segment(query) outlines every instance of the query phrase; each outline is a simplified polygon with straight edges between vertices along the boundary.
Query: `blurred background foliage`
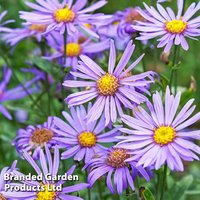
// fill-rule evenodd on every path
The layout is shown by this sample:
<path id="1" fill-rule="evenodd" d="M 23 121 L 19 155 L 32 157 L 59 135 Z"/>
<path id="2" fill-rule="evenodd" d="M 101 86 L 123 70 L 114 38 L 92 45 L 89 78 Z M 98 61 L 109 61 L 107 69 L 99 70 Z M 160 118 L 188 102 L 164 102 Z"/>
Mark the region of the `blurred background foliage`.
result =
<path id="1" fill-rule="evenodd" d="M 16 132 L 19 128 L 23 128 L 29 124 L 33 124 L 34 125 L 46 121 L 48 115 L 45 110 L 48 110 L 47 99 L 47 95 L 39 93 L 34 96 L 35 100 L 39 100 L 43 109 L 39 110 L 35 104 L 27 97 L 22 100 L 6 103 L 7 107 L 14 117 L 12 121 L 6 120 L 0 113 L 0 169 L 11 164 L 13 160 L 19 159 L 14 146 L 11 145 L 12 140 L 15 136 Z M 178 67 L 178 90 L 183 92 L 182 102 L 183 104 L 190 98 L 195 98 L 195 102 L 197 106 L 196 110 L 200 111 L 200 41 L 188 40 L 190 47 L 188 53 L 181 50 L 180 57 L 180 64 Z M 198 161 L 191 163 L 185 163 L 185 171 L 182 173 L 171 173 L 171 176 L 168 176 L 167 184 L 169 192 L 166 194 L 165 199 L 170 200 L 200 200 L 200 165 Z M 21 72 L 19 68 L 28 67 L 27 61 L 33 60 L 33 53 L 38 46 L 34 40 L 26 39 L 18 44 L 15 48 L 11 48 L 4 43 L 4 41 L 0 41 L 0 52 L 6 56 L 17 78 L 12 77 L 9 87 L 11 88 L 31 78 L 32 76 Z M 20 27 L 21 20 L 19 18 L 18 11 L 23 10 L 28 10 L 25 4 L 26 0 L 0 0 L 0 11 L 8 10 L 8 13 L 4 19 L 15 19 L 16 23 L 11 24 L 10 27 Z M 142 0 L 108 0 L 108 4 L 99 11 L 109 14 L 112 14 L 118 10 L 123 10 L 128 7 L 141 6 L 143 9 Z M 161 75 L 162 73 L 161 80 L 163 88 L 168 82 L 170 71 L 170 56 L 166 58 L 162 56 L 162 49 L 156 49 L 157 63 L 156 69 Z M 155 47 L 155 42 L 153 42 L 143 47 L 143 51 L 146 53 L 145 58 L 146 68 L 153 71 L 155 67 L 154 53 Z M 51 102 L 54 106 L 50 114 L 60 116 L 58 110 L 62 110 L 61 100 L 55 99 L 53 93 L 51 96 Z M 23 123 L 19 123 L 16 119 L 15 112 L 19 110 L 24 110 L 28 111 L 28 119 Z M 30 171 L 27 163 L 21 160 L 18 165 L 21 171 L 28 172 Z M 51 68 L 52 64 L 48 62 L 43 63 L 40 59 L 35 63 L 41 68 Z M 155 195 L 156 192 L 153 188 L 155 181 L 154 179 L 149 183 L 141 183 L 141 184 L 149 187 Z M 176 1 L 174 0 L 163 3 L 163 5 L 169 6 L 176 10 Z M 133 61 L 141 53 L 138 47 L 139 45 L 136 40 L 136 50 L 133 56 Z M 200 2 L 197 0 L 186 0 L 186 8 L 193 2 Z M 2 71 L 2 66 L 6 63 L 0 56 L 0 71 Z M 113 199 L 113 197 L 109 197 L 108 191 L 106 189 L 105 194 L 106 199 Z M 95 199 L 97 190 L 93 189 L 92 199 Z M 50 89 L 52 93 L 55 91 L 55 85 L 52 85 Z M 200 128 L 200 123 L 197 123 L 194 128 Z M 159 89 L 158 85 L 152 89 L 153 91 Z M 148 4 L 150 4 L 150 0 L 143 0 Z M 140 63 L 138 69 L 142 69 L 142 64 Z M 67 111 L 67 106 L 64 107 Z M 68 164 L 73 161 L 68 161 Z"/>

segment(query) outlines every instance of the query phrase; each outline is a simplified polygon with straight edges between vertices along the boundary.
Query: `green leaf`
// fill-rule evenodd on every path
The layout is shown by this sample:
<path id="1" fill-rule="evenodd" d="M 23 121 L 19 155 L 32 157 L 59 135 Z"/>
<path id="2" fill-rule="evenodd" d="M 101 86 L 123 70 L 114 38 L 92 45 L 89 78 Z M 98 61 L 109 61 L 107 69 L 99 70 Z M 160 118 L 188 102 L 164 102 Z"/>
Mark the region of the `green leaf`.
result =
<path id="1" fill-rule="evenodd" d="M 192 183 L 193 181 L 193 176 L 191 175 L 189 175 L 183 178 L 178 182 L 169 190 L 168 195 L 170 195 L 171 198 L 169 199 L 180 199 L 184 197 L 185 193 L 188 189 Z"/>
<path id="2" fill-rule="evenodd" d="M 142 193 L 144 200 L 155 200 L 155 199 L 151 191 L 147 188 L 145 188 L 145 189 Z"/>
<path id="3" fill-rule="evenodd" d="M 43 71 L 44 71 L 50 74 L 56 74 L 58 71 L 57 65 L 52 62 L 49 61 L 38 57 L 32 57 L 31 60 L 33 63 L 34 64 Z"/>

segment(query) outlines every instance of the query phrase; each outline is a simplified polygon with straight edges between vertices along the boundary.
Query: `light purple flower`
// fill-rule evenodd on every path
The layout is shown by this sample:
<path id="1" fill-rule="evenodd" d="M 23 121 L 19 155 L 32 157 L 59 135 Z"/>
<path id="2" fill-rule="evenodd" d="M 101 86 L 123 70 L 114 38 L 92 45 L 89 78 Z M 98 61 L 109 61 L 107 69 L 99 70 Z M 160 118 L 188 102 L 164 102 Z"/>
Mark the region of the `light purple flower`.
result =
<path id="1" fill-rule="evenodd" d="M 0 13 L 0 33 L 6 31 L 10 29 L 5 27 L 4 26 L 10 23 L 14 22 L 14 20 L 8 20 L 4 22 L 2 22 L 3 19 L 7 13 L 7 11 L 2 11 L 4 12 Z"/>
<path id="2" fill-rule="evenodd" d="M 78 78 L 85 79 L 87 80 L 68 80 L 64 81 L 63 86 L 68 87 L 88 87 L 87 90 L 75 93 L 68 96 L 65 101 L 71 106 L 79 105 L 89 101 L 92 99 L 96 98 L 95 102 L 90 110 L 87 115 L 88 122 L 98 119 L 101 115 L 105 116 L 106 121 L 106 125 L 112 122 L 116 122 L 118 114 L 117 113 L 121 116 L 123 113 L 121 105 L 127 108 L 133 109 L 133 103 L 139 104 L 146 101 L 147 99 L 144 95 L 136 91 L 137 87 L 141 88 L 142 86 L 144 92 L 149 94 L 148 90 L 144 88 L 149 84 L 154 82 L 154 75 L 157 73 L 150 71 L 136 75 L 132 75 L 128 76 L 127 75 L 140 61 L 143 58 L 144 54 L 139 57 L 136 61 L 126 68 L 128 62 L 131 57 L 135 47 L 132 43 L 132 41 L 129 42 L 121 58 L 116 67 L 115 68 L 116 60 L 116 52 L 113 40 L 111 41 L 109 62 L 108 65 L 108 72 L 106 72 L 90 58 L 86 56 L 80 56 L 81 61 L 77 67 L 78 72 L 71 72 L 72 75 Z"/>
<path id="3" fill-rule="evenodd" d="M 92 12 L 100 8 L 105 5 L 108 1 L 102 0 L 97 2 L 86 8 L 83 8 L 87 5 L 87 0 L 77 0 L 73 5 L 73 0 L 62 0 L 62 4 L 57 0 L 50 1 L 48 0 L 37 0 L 37 4 L 29 2 L 25 3 L 31 8 L 35 10 L 32 12 L 20 11 L 20 17 L 28 22 L 32 24 L 43 24 L 47 25 L 46 33 L 47 33 L 53 30 L 57 30 L 62 34 L 67 30 L 68 35 L 73 35 L 74 33 L 78 33 L 80 29 L 84 30 L 89 34 L 95 37 L 99 36 L 94 32 L 85 26 L 83 24 L 94 24 L 99 21 L 108 19 L 109 17 L 102 14 L 86 14 Z"/>
<path id="4" fill-rule="evenodd" d="M 138 32 L 133 28 L 133 26 L 132 25 L 137 23 L 137 21 L 144 21 L 144 18 L 140 15 L 138 11 L 138 7 L 129 7 L 131 8 L 126 8 L 122 13 L 122 15 L 118 26 L 118 30 L 117 31 L 120 38 L 123 39 L 125 37 L 132 37 L 134 33 Z"/>
<path id="5" fill-rule="evenodd" d="M 0 199 L 2 200 L 7 200 L 5 199 L 12 200 L 11 198 L 8 199 L 8 196 L 4 194 L 3 194 L 5 190 L 5 184 L 10 184 L 10 181 L 6 181 L 4 177 L 6 173 L 7 174 L 11 174 L 10 173 L 14 171 L 12 170 L 16 170 L 16 167 L 17 161 L 14 161 L 11 167 L 4 167 L 0 172 Z"/>
<path id="6" fill-rule="evenodd" d="M 92 39 L 84 37 L 83 35 L 79 34 L 78 35 L 70 36 L 67 37 L 66 52 L 66 61 L 65 66 L 67 67 L 71 67 L 75 69 L 78 63 L 78 57 L 81 55 L 88 55 L 88 56 L 92 54 L 94 55 L 108 49 L 109 47 L 109 41 L 108 39 L 97 42 L 92 41 Z M 59 60 L 62 62 L 60 63 L 62 63 L 64 55 L 64 38 L 60 36 L 60 34 L 59 33 L 55 31 L 48 35 L 47 39 L 48 45 L 55 51 L 52 55 L 44 57 L 50 60 L 57 58 L 63 58 Z"/>
<path id="7" fill-rule="evenodd" d="M 17 135 L 14 140 L 13 143 L 14 146 L 16 146 L 16 148 L 19 154 L 23 154 L 23 150 L 25 150 L 34 158 L 32 159 L 37 159 L 39 158 L 40 150 L 44 148 L 45 144 L 50 148 L 50 149 L 56 145 L 56 141 L 53 138 L 53 137 L 58 136 L 53 130 L 54 127 L 53 122 L 53 117 L 48 117 L 48 120 L 44 124 L 35 126 L 35 127 L 31 125 L 28 126 L 24 129 L 20 129 L 17 131 Z"/>
<path id="8" fill-rule="evenodd" d="M 176 171 L 184 171 L 182 160 L 188 161 L 199 160 L 198 156 L 195 154 L 200 154 L 200 147 L 193 142 L 194 139 L 200 140 L 200 130 L 184 130 L 200 119 L 200 111 L 192 117 L 191 116 L 196 106 L 192 105 L 194 99 L 189 100 L 180 111 L 178 111 L 181 95 L 179 92 L 176 96 L 171 95 L 170 91 L 168 86 L 166 92 L 164 105 L 163 106 L 161 95 L 157 92 L 153 96 L 153 104 L 147 104 L 149 112 L 148 112 L 142 107 L 138 106 L 134 113 L 134 118 L 125 114 L 122 118 L 123 122 L 131 128 L 121 128 L 121 132 L 128 134 L 128 136 L 120 136 L 116 138 L 123 140 L 117 144 L 117 147 L 128 149 L 134 154 L 126 161 L 138 160 L 137 166 L 141 166 L 145 167 L 150 166 L 154 167 L 155 169 L 159 169 L 163 164 L 167 164 L 170 169 Z"/>
<path id="9" fill-rule="evenodd" d="M 75 109 L 73 107 L 70 109 L 71 115 L 66 112 L 63 112 L 63 116 L 64 116 L 68 123 L 66 123 L 62 120 L 54 116 L 54 124 L 57 128 L 53 130 L 60 136 L 52 138 L 58 142 L 58 144 L 65 145 L 67 149 L 66 151 L 62 153 L 62 159 L 66 159 L 70 157 L 74 157 L 74 160 L 80 161 L 84 159 L 85 163 L 91 160 L 91 159 L 97 152 L 101 151 L 106 148 L 102 144 L 115 142 L 119 140 L 114 137 L 120 134 L 119 130 L 120 126 L 116 127 L 109 131 L 104 133 L 105 128 L 105 119 L 103 116 L 98 123 L 97 120 L 90 123 L 85 119 L 88 110 L 91 108 L 92 104 L 89 103 L 87 111 L 86 110 L 83 106 L 80 106 Z"/>
<path id="10" fill-rule="evenodd" d="M 135 179 L 137 175 L 141 175 L 147 180 L 145 181 L 149 181 L 150 179 L 149 175 L 145 169 L 140 166 L 141 167 L 136 167 L 137 162 L 133 161 L 127 162 L 124 161 L 130 156 L 128 151 L 126 149 L 118 148 L 110 148 L 109 150 L 101 152 L 96 155 L 96 158 L 94 158 L 83 168 L 89 168 L 89 172 L 88 179 L 89 187 L 91 188 L 96 181 L 102 176 L 106 176 L 106 182 L 107 186 L 111 193 L 115 193 L 122 194 L 123 190 L 127 189 L 130 186 L 133 191 L 135 191 L 134 182 Z M 113 183 L 112 179 L 114 179 L 114 186 L 113 188 Z"/>
<path id="11" fill-rule="evenodd" d="M 107 23 L 103 25 L 101 24 L 97 24 L 97 32 L 101 39 L 104 40 L 110 38 L 114 40 L 116 48 L 120 50 L 124 50 L 126 47 L 131 38 L 131 37 L 126 34 L 126 37 L 119 37 L 118 31 L 120 22 L 121 21 L 123 16 L 123 12 L 121 11 L 117 11 L 116 13 L 112 15 L 112 16 L 108 21 L 107 19 Z"/>
<path id="12" fill-rule="evenodd" d="M 176 16 L 173 11 L 169 6 L 165 9 L 158 2 L 157 6 L 158 12 L 154 7 L 150 7 L 144 3 L 145 8 L 147 12 L 145 12 L 140 9 L 139 12 L 148 22 L 142 22 L 138 21 L 138 25 L 133 25 L 133 28 L 141 32 L 139 37 L 135 39 L 142 40 L 146 40 L 151 39 L 156 37 L 160 37 L 158 40 L 158 49 L 165 46 L 164 51 L 166 52 L 170 51 L 172 45 L 181 45 L 184 50 L 188 50 L 189 48 L 188 44 L 185 38 L 188 37 L 192 39 L 197 39 L 195 37 L 200 35 L 200 29 L 198 29 L 200 26 L 200 17 L 198 16 L 192 19 L 191 18 L 199 11 L 200 7 L 200 1 L 198 4 L 192 3 L 185 12 L 183 15 L 183 0 L 177 0 L 178 12 Z"/>
<path id="13" fill-rule="evenodd" d="M 31 80 L 27 82 L 22 86 L 23 85 L 19 85 L 13 89 L 7 90 L 7 86 L 10 81 L 12 73 L 11 69 L 4 67 L 3 70 L 2 77 L 3 79 L 0 84 L 0 112 L 7 118 L 11 120 L 12 118 L 12 117 L 5 107 L 4 108 L 3 103 L 12 100 L 17 100 L 22 98 L 32 93 L 37 91 L 38 89 L 33 87 L 33 84 L 39 80 L 41 78 L 37 76 L 36 76 Z"/>
<path id="14" fill-rule="evenodd" d="M 46 30 L 46 28 L 47 26 L 43 24 L 24 24 L 24 26 L 23 28 L 7 29 L 3 35 L 2 34 L 2 39 L 6 41 L 6 42 L 12 46 L 13 46 L 19 43 L 20 41 L 25 39 L 26 38 L 35 37 L 39 43 L 42 39 L 42 35 Z"/>
<path id="15" fill-rule="evenodd" d="M 37 164 L 33 159 L 28 153 L 29 152 L 24 151 L 24 157 L 30 165 L 31 165 L 38 175 L 42 175 L 44 180 L 40 181 L 24 181 L 17 183 L 13 183 L 13 186 L 17 185 L 21 187 L 24 183 L 26 186 L 26 188 L 31 188 L 30 191 L 11 191 L 9 190 L 5 192 L 2 192 L 3 195 L 9 198 L 16 197 L 14 198 L 21 199 L 34 200 L 38 198 L 39 199 L 53 199 L 57 200 L 59 199 L 64 200 L 68 199 L 69 200 L 83 200 L 82 198 L 70 195 L 69 193 L 70 193 L 82 190 L 86 188 L 87 188 L 88 184 L 84 183 L 75 184 L 71 186 L 64 186 L 62 185 L 66 182 L 62 180 L 58 181 L 52 180 L 47 180 L 46 175 L 49 174 L 50 176 L 54 176 L 58 174 L 60 160 L 59 151 L 57 147 L 56 146 L 54 152 L 54 156 L 53 160 L 50 152 L 47 146 L 45 144 L 45 148 L 46 154 L 44 154 L 43 150 L 40 150 L 40 164 Z M 48 191 L 48 186 L 51 190 L 54 186 L 59 186 L 61 185 L 63 187 L 61 191 Z M 73 166 L 65 173 L 68 175 L 72 175 L 75 169 L 75 166 Z M 21 176 L 25 176 L 24 174 L 15 170 L 13 170 L 13 174 L 16 175 Z M 36 191 L 32 190 L 33 186 L 37 187 Z M 44 191 L 40 191 L 42 186 L 43 186 L 45 190 Z"/>

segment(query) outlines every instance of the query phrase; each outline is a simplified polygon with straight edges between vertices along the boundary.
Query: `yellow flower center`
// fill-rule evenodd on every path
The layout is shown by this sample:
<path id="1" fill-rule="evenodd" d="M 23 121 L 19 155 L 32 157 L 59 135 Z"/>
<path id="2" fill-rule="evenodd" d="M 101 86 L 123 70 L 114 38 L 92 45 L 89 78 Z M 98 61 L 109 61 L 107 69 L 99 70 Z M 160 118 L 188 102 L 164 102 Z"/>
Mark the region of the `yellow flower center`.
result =
<path id="1" fill-rule="evenodd" d="M 48 142 L 52 139 L 53 135 L 53 132 L 51 130 L 44 128 L 40 129 L 36 129 L 33 133 L 31 138 L 31 142 L 32 142 L 36 144 L 42 145 L 43 147 L 44 143 Z"/>
<path id="2" fill-rule="evenodd" d="M 90 147 L 95 146 L 96 142 L 96 137 L 94 133 L 89 132 L 85 131 L 87 132 L 83 132 L 78 135 L 78 140 L 79 144 L 83 147 Z"/>
<path id="3" fill-rule="evenodd" d="M 117 78 L 113 75 L 106 73 L 106 75 L 105 75 L 98 80 L 97 81 L 97 87 L 99 94 L 107 96 L 110 95 L 114 95 L 117 90 L 118 90 L 119 84 L 118 78 Z"/>
<path id="4" fill-rule="evenodd" d="M 116 21 L 112 22 L 112 25 L 118 25 L 119 23 L 119 21 Z"/>
<path id="5" fill-rule="evenodd" d="M 81 48 L 79 44 L 77 43 L 68 43 L 66 46 L 66 54 L 68 57 L 79 56 L 81 52 Z"/>
<path id="6" fill-rule="evenodd" d="M 154 131 L 154 135 L 153 137 L 155 142 L 161 146 L 166 145 L 171 142 L 173 142 L 174 138 L 176 137 L 176 133 L 174 129 L 172 127 L 166 126 L 162 126 L 160 127 Z"/>
<path id="7" fill-rule="evenodd" d="M 29 30 L 36 31 L 42 33 L 46 31 L 47 25 L 41 24 L 32 24 L 29 28 Z"/>
<path id="8" fill-rule="evenodd" d="M 136 21 L 144 21 L 144 19 L 139 13 L 137 10 L 138 9 L 131 9 L 127 14 L 125 18 L 125 21 L 128 23 L 134 23 Z"/>
<path id="9" fill-rule="evenodd" d="M 117 148 L 115 149 L 109 153 L 108 157 L 107 158 L 107 164 L 113 167 L 114 168 L 118 168 L 126 166 L 128 164 L 125 161 L 126 159 L 130 157 L 128 153 L 127 155 L 127 150 L 125 149 Z"/>
<path id="10" fill-rule="evenodd" d="M 39 193 L 35 196 L 37 196 L 36 200 L 55 200 L 56 198 L 56 192 L 52 191 L 51 191 L 53 187 L 53 186 L 49 184 L 50 185 L 46 184 L 48 185 L 44 185 L 45 189 L 44 191 L 37 192 Z"/>
<path id="11" fill-rule="evenodd" d="M 0 200 L 6 200 L 6 199 L 0 192 Z"/>
<path id="12" fill-rule="evenodd" d="M 88 23 L 85 23 L 84 26 L 89 29 L 92 29 L 92 25 Z"/>
<path id="13" fill-rule="evenodd" d="M 167 21 L 166 24 L 166 30 L 171 33 L 176 34 L 181 34 L 187 27 L 187 22 L 185 22 L 181 20 L 170 20 L 172 21 Z"/>
<path id="14" fill-rule="evenodd" d="M 55 19 L 58 23 L 63 22 L 67 23 L 68 22 L 72 22 L 74 20 L 75 16 L 75 14 L 72 10 L 68 9 L 68 6 L 65 7 L 57 10 L 56 11 L 54 14 Z"/>

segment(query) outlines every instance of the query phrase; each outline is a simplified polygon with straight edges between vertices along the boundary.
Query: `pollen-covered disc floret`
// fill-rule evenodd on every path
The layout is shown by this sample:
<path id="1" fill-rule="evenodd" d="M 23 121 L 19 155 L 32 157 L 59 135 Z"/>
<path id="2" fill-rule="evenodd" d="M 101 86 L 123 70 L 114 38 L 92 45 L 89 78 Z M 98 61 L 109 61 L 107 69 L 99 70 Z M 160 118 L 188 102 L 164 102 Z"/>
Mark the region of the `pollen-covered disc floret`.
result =
<path id="1" fill-rule="evenodd" d="M 77 56 L 75 57 L 79 56 L 79 55 L 81 52 L 81 48 L 79 44 L 77 43 L 68 43 L 66 46 L 66 55 L 70 57 Z"/>
<path id="2" fill-rule="evenodd" d="M 107 160 L 107 164 L 113 167 L 114 168 L 118 168 L 123 167 L 127 165 L 127 163 L 125 163 L 125 161 L 128 157 L 129 159 L 129 154 L 126 153 L 129 152 L 125 149 L 119 148 L 117 148 L 115 149 L 108 154 Z"/>
<path id="3" fill-rule="evenodd" d="M 70 9 L 69 9 L 67 5 L 66 7 L 56 10 L 54 14 L 55 20 L 60 23 L 61 22 L 65 22 L 65 23 L 69 22 L 73 22 L 75 17 L 75 13 Z"/>
<path id="4" fill-rule="evenodd" d="M 172 21 L 167 21 L 166 24 L 166 30 L 171 33 L 176 34 L 180 34 L 184 32 L 187 27 L 187 23 L 181 20 L 170 20 Z"/>
<path id="5" fill-rule="evenodd" d="M 6 199 L 0 192 L 0 200 L 6 200 Z"/>
<path id="6" fill-rule="evenodd" d="M 78 135 L 78 140 L 79 144 L 83 147 L 90 147 L 95 146 L 95 145 L 97 141 L 96 142 L 96 137 L 94 133 L 90 132 L 86 132 L 88 131 L 84 132 L 83 132 Z"/>
<path id="7" fill-rule="evenodd" d="M 47 25 L 41 24 L 32 24 L 29 28 L 29 30 L 34 31 L 38 31 L 36 32 L 42 33 L 46 31 Z"/>
<path id="8" fill-rule="evenodd" d="M 47 185 L 44 185 L 44 189 L 45 187 L 44 191 L 40 191 L 37 195 L 37 196 L 36 200 L 55 200 L 56 198 L 56 192 L 50 190 L 54 189 L 53 188 L 53 185 L 49 184 L 45 184 Z"/>
<path id="9" fill-rule="evenodd" d="M 117 79 L 114 75 L 107 73 L 103 77 L 98 80 L 97 81 L 97 89 L 99 93 L 99 94 L 107 96 L 112 95 L 114 95 L 117 91 L 119 86 L 119 82 L 118 77 Z"/>
<path id="10" fill-rule="evenodd" d="M 162 145 L 160 146 L 166 145 L 171 142 L 173 142 L 173 141 L 176 136 L 176 134 L 175 130 L 171 127 L 167 126 L 162 126 L 160 127 L 154 131 L 154 140 L 157 144 Z"/>
<path id="11" fill-rule="evenodd" d="M 44 145 L 44 143 L 48 142 L 52 139 L 53 135 L 53 132 L 51 130 L 44 128 L 40 129 L 36 129 L 32 135 L 31 140 L 32 142 L 40 145 Z"/>

